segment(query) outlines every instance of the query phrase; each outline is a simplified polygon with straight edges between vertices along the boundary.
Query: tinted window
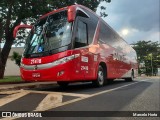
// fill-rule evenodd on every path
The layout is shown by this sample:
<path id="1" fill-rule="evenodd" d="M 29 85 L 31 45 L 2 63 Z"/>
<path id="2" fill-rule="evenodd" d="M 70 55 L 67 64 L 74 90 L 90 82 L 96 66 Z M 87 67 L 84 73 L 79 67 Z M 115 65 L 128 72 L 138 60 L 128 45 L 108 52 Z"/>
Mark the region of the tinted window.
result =
<path id="1" fill-rule="evenodd" d="M 92 13 L 84 9 L 84 10 L 89 16 L 89 18 L 84 18 L 86 23 L 87 23 L 88 27 L 87 25 L 88 31 L 88 42 L 90 45 L 93 41 L 93 38 L 95 33 L 98 21 L 98 17 Z"/>
<path id="2" fill-rule="evenodd" d="M 85 21 L 85 23 L 87 24 L 87 28 L 88 32 L 87 30 L 88 38 L 88 44 L 91 44 L 93 42 L 93 38 L 95 34 L 96 29 L 98 21 L 98 17 L 92 13 L 87 10 L 86 10 L 82 8 L 85 13 L 83 13 L 83 12 L 78 10 L 77 13 L 77 15 L 80 19 L 81 17 L 81 20 Z"/>
<path id="3" fill-rule="evenodd" d="M 100 34 L 99 39 L 107 44 L 111 45 L 112 47 L 115 37 L 114 39 L 114 35 L 112 31 L 108 26 L 103 23 L 101 23 L 100 30 Z"/>
<path id="4" fill-rule="evenodd" d="M 82 47 L 87 45 L 87 27 L 86 23 L 83 22 L 79 20 L 78 22 L 76 35 L 75 42 L 75 48 L 77 48 Z"/>

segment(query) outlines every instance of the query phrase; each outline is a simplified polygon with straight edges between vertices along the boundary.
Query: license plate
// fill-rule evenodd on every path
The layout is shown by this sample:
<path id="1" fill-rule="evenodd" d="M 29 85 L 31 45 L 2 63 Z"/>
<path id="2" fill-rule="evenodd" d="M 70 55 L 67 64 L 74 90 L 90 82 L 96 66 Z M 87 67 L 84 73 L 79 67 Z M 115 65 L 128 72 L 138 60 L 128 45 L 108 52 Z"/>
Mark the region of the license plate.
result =
<path id="1" fill-rule="evenodd" d="M 36 78 L 40 77 L 40 73 L 32 73 L 32 77 Z"/>

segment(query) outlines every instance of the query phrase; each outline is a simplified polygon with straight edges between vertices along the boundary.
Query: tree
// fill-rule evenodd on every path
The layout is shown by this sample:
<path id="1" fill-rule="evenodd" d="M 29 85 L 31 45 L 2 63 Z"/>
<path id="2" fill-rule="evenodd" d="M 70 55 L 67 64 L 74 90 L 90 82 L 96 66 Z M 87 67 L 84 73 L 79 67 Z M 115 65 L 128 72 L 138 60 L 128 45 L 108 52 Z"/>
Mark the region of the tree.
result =
<path id="1" fill-rule="evenodd" d="M 104 1 L 108 2 L 112 1 L 110 0 L 69 0 L 63 0 L 59 1 L 51 0 L 1 0 L 0 5 L 0 41 L 5 41 L 4 47 L 3 47 L 1 52 L 0 50 L 0 78 L 3 78 L 4 74 L 5 67 L 6 63 L 11 47 L 14 42 L 13 33 L 14 27 L 21 23 L 25 23 L 29 21 L 30 23 L 34 23 L 35 20 L 40 16 L 52 10 L 63 7 L 71 5 L 75 3 L 84 5 L 95 11 L 100 2 Z"/>
<path id="2" fill-rule="evenodd" d="M 160 44 L 158 42 L 146 41 L 142 40 L 144 41 L 138 41 L 138 42 L 133 44 L 133 48 L 135 49 L 137 53 L 137 57 L 138 59 L 139 65 L 144 64 L 144 66 L 140 66 L 139 70 L 139 74 L 142 74 L 143 73 L 147 75 L 152 75 L 157 73 L 157 68 L 160 67 Z"/>

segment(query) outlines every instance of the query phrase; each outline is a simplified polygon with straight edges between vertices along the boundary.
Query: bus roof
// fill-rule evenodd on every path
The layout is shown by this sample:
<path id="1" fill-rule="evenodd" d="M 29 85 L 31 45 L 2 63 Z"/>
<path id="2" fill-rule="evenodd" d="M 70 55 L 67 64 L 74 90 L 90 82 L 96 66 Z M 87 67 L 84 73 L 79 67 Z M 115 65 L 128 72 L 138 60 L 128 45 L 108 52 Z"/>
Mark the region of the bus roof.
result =
<path id="1" fill-rule="evenodd" d="M 70 7 L 74 7 L 76 10 L 79 6 L 79 8 L 83 8 L 83 9 L 87 10 L 99 18 L 101 18 L 99 16 L 90 9 L 82 5 L 76 4 L 77 5 L 73 5 L 61 8 L 54 10 L 46 14 L 41 16 L 40 19 L 42 19 L 48 16 L 61 11 L 69 9 Z"/>

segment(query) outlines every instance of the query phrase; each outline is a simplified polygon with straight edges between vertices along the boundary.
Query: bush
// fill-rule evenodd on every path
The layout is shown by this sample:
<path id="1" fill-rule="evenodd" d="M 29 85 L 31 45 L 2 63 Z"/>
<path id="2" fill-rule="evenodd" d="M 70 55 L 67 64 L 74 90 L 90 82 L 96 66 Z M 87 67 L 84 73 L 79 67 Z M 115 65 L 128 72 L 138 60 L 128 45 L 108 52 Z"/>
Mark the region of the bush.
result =
<path id="1" fill-rule="evenodd" d="M 23 57 L 18 53 L 14 51 L 12 57 L 11 55 L 11 60 L 15 61 L 15 64 L 19 66 L 20 66 L 21 61 L 21 57 Z"/>

